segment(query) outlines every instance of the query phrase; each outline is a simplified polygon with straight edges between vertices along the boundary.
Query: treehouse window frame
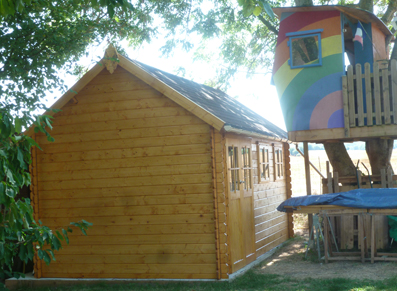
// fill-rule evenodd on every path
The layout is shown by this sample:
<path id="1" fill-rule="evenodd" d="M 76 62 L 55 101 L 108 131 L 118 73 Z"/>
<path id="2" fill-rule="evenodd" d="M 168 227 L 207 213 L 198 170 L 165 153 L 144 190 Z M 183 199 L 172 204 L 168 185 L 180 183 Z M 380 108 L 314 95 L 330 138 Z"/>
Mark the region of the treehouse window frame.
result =
<path id="1" fill-rule="evenodd" d="M 292 70 L 293 69 L 322 66 L 322 56 L 321 37 L 321 33 L 324 29 L 318 29 L 314 30 L 302 31 L 296 32 L 286 33 L 286 36 L 289 37 L 287 44 L 289 47 L 290 54 L 290 58 L 288 62 Z M 318 63 L 312 64 L 314 63 L 310 63 L 301 65 L 294 65 L 293 62 L 293 52 L 292 41 L 295 39 L 303 38 L 307 38 L 308 37 L 317 37 L 318 39 L 317 43 L 318 51 Z"/>

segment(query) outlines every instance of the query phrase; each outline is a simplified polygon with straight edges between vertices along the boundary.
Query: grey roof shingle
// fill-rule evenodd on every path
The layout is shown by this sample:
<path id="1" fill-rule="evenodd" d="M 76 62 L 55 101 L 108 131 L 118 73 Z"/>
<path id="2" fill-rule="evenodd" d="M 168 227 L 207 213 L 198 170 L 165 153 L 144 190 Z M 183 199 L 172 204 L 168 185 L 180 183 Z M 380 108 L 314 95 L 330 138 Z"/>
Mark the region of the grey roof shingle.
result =
<path id="1" fill-rule="evenodd" d="M 228 125 L 234 128 L 254 132 L 275 138 L 288 139 L 287 133 L 261 116 L 220 90 L 188 80 L 184 78 L 165 72 L 137 61 L 129 59 L 132 63 L 138 66 L 157 79 L 161 81 L 204 109 L 220 119 Z"/>

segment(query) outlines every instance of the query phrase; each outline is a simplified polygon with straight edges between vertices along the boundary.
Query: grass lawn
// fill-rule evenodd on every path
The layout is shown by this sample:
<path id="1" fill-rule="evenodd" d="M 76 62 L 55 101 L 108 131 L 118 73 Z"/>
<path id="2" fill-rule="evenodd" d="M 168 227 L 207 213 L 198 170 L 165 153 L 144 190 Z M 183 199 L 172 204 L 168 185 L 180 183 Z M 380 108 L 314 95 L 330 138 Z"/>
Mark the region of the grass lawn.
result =
<path id="1" fill-rule="evenodd" d="M 248 272 L 244 275 L 231 282 L 195 282 L 191 283 L 187 282 L 151 283 L 110 284 L 102 283 L 91 285 L 60 286 L 56 287 L 27 288 L 19 289 L 21 291 L 58 291 L 62 290 L 69 291 L 102 291 L 107 290 L 111 291 L 148 290 L 182 290 L 196 291 L 213 290 L 228 290 L 232 291 L 239 290 L 275 290 L 279 291 L 292 290 L 322 290 L 327 291 L 350 290 L 397 290 L 397 275 L 396 278 L 380 281 L 368 280 L 332 279 L 312 279 L 308 278 L 299 280 L 293 279 L 279 275 L 257 274 L 254 269 Z"/>

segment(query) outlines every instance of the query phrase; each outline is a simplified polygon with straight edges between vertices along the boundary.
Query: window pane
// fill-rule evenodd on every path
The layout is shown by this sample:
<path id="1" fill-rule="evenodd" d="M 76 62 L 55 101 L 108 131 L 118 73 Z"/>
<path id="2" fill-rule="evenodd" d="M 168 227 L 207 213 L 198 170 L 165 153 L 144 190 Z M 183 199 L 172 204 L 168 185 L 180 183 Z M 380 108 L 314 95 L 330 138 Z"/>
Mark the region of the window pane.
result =
<path id="1" fill-rule="evenodd" d="M 246 147 L 243 147 L 241 150 L 242 155 L 243 167 L 243 188 L 244 190 L 248 190 L 252 188 L 251 183 L 251 174 L 252 176 L 251 167 L 251 149 Z"/>
<path id="2" fill-rule="evenodd" d="M 311 64 L 319 64 L 319 56 L 318 39 L 318 35 L 302 37 L 297 37 L 291 38 L 292 52 L 292 66 L 299 66 Z"/>
<path id="3" fill-rule="evenodd" d="M 230 167 L 230 179 L 229 177 L 230 190 L 233 191 L 239 190 L 239 178 L 238 159 L 236 153 L 238 152 L 238 148 L 236 147 L 229 146 L 228 149 L 228 155 Z"/>

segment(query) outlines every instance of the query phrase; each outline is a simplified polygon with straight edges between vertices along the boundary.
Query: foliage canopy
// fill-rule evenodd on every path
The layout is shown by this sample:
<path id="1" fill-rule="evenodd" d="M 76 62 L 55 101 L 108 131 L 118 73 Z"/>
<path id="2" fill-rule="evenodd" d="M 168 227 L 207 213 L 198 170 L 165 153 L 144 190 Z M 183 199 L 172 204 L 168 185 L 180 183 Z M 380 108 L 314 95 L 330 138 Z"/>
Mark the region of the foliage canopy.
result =
<path id="1" fill-rule="evenodd" d="M 51 128 L 51 120 L 49 116 L 34 117 L 33 113 L 38 109 L 46 109 L 42 102 L 48 92 L 60 88 L 66 89 L 58 73 L 61 69 L 71 70 L 73 64 L 86 53 L 88 47 L 102 42 L 106 39 L 116 43 L 126 38 L 132 46 L 140 46 L 144 41 L 148 42 L 160 32 L 166 34 L 167 41 L 163 49 L 164 54 L 169 54 L 177 46 L 181 46 L 188 50 L 194 48 L 187 35 L 197 35 L 202 38 L 201 46 L 195 48 L 195 58 L 209 60 L 213 57 L 222 59 L 225 65 L 218 69 L 218 83 L 227 84 L 238 70 L 244 70 L 251 74 L 259 70 L 267 70 L 271 67 L 279 22 L 273 15 L 271 7 L 291 5 L 288 0 L 207 0 L 166 0 L 162 1 L 152 0 L 138 1 L 118 0 L 68 0 L 62 1 L 40 0 L 0 0 L 0 172 L 3 178 L 0 183 L 0 263 L 8 269 L 0 269 L 0 276 L 13 275 L 11 268 L 16 254 L 24 261 L 32 258 L 35 251 L 32 244 L 37 243 L 39 257 L 49 263 L 54 251 L 59 249 L 61 239 L 67 240 L 67 233 L 70 229 L 54 232 L 34 220 L 29 199 L 16 199 L 19 188 L 31 184 L 27 166 L 31 163 L 30 148 L 38 145 L 29 137 L 23 135 L 21 131 L 34 123 L 38 131 L 44 132 L 49 140 L 53 140 L 46 128 Z M 386 23 L 390 22 L 392 15 L 397 11 L 397 4 L 392 0 L 376 1 L 375 7 Z M 374 0 L 346 1 L 317 0 L 314 4 L 353 4 L 370 7 Z M 216 38 L 220 43 L 220 55 L 213 55 L 206 48 L 207 41 Z M 83 221 L 76 224 L 84 233 L 89 224 Z M 295 0 L 295 4 L 312 5 L 312 0 Z"/>

